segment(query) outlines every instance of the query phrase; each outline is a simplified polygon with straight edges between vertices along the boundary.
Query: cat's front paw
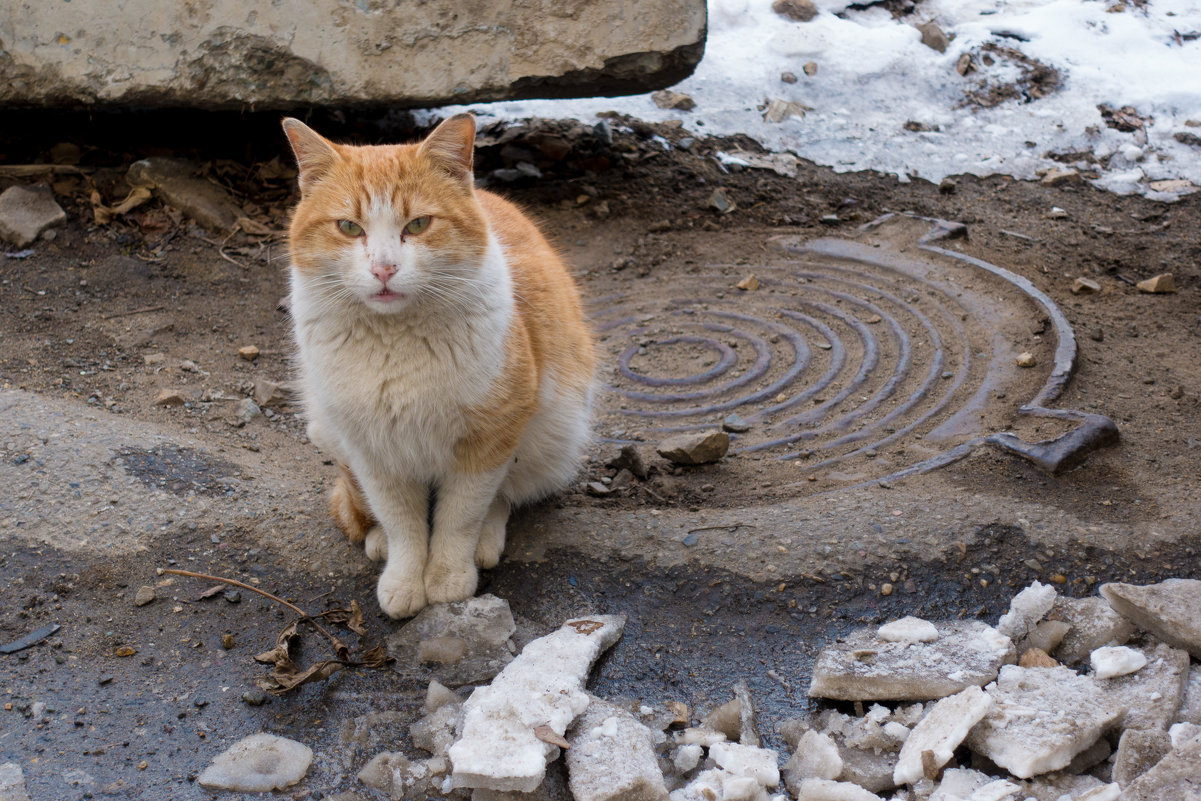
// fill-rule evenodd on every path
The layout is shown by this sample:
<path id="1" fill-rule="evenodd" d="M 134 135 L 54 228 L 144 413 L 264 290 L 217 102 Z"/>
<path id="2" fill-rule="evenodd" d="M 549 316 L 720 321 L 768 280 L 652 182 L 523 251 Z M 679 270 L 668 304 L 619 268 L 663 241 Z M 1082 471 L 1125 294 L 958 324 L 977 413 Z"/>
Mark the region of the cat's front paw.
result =
<path id="1" fill-rule="evenodd" d="M 365 552 L 368 558 L 374 561 L 382 561 L 386 560 L 388 550 L 387 545 L 387 537 L 381 526 L 375 524 L 367 533 L 364 542 Z"/>
<path id="2" fill-rule="evenodd" d="M 425 594 L 429 603 L 446 603 L 460 601 L 469 598 L 474 594 L 478 580 L 478 572 L 474 564 L 450 566 L 431 563 L 426 568 L 424 576 Z"/>
<path id="3" fill-rule="evenodd" d="M 381 575 L 377 589 L 377 596 L 381 609 L 392 618 L 404 618 L 413 616 L 427 605 L 427 595 L 421 576 L 409 576 L 402 574 L 390 574 L 386 572 Z"/>
<path id="4" fill-rule="evenodd" d="M 499 523 L 487 520 L 483 524 L 474 557 L 475 563 L 478 568 L 489 569 L 495 567 L 499 562 L 503 553 L 506 537 L 505 522 L 502 518 Z"/>

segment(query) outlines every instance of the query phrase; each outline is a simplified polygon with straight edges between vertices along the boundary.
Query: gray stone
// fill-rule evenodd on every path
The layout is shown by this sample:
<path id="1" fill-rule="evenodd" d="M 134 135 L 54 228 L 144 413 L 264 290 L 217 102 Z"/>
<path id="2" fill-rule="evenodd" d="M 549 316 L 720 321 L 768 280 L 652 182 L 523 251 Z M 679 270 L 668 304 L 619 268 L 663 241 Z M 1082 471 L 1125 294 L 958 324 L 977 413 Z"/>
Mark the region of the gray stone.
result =
<path id="1" fill-rule="evenodd" d="M 214 759 L 213 763 L 200 774 L 197 780 L 200 785 L 208 789 L 224 789 L 239 792 L 266 792 L 292 786 L 303 778 L 313 759 L 313 750 L 298 742 L 267 733 L 260 732 L 240 740 Z"/>
<path id="2" fill-rule="evenodd" d="M 277 406 L 291 402 L 295 396 L 294 387 L 288 382 L 279 382 L 265 378 L 258 378 L 254 384 L 254 401 L 261 407 Z"/>
<path id="3" fill-rule="evenodd" d="M 1114 781 L 1124 788 L 1160 761 L 1172 748 L 1171 740 L 1167 732 L 1155 730 L 1138 730 L 1130 729 L 1122 733 L 1113 762 L 1112 777 Z"/>
<path id="4" fill-rule="evenodd" d="M 736 413 L 732 413 L 723 420 L 722 427 L 724 430 L 732 433 L 743 433 L 750 430 L 751 426 L 746 420 Z"/>
<path id="5" fill-rule="evenodd" d="M 663 90 L 652 93 L 652 101 L 660 108 L 665 109 L 672 109 L 684 111 L 690 111 L 695 109 L 696 104 L 692 97 L 686 94 L 667 90 Z"/>
<path id="6" fill-rule="evenodd" d="M 1001 666 L 1015 661 L 1015 650 L 1012 641 L 981 621 L 954 621 L 937 624 L 938 640 L 928 643 L 889 642 L 880 638 L 874 628 L 857 630 L 840 642 L 824 648 L 814 666 L 809 696 L 843 700 L 925 700 L 941 698 L 958 692 L 970 686 L 982 686 L 995 679 Z"/>
<path id="7" fill-rule="evenodd" d="M 1144 586 L 1116 583 L 1103 584 L 1100 591 L 1114 610 L 1141 628 L 1166 643 L 1187 650 L 1193 657 L 1201 659 L 1201 616 L 1197 615 L 1201 607 L 1201 579 L 1169 579 L 1158 584 Z"/>
<path id="8" fill-rule="evenodd" d="M 657 448 L 658 454 L 674 463 L 686 465 L 695 465 L 711 463 L 720 460 L 729 449 L 729 434 L 720 430 L 708 430 L 675 436 L 661 442 Z"/>
<path id="9" fill-rule="evenodd" d="M 455 0 L 400 5 L 372 0 L 356 3 L 322 0 L 296 5 L 268 3 L 249 10 L 238 0 L 203 0 L 188 4 L 164 4 L 143 0 L 115 4 L 33 4 L 0 10 L 0 30 L 5 31 L 5 80 L 0 86 L 0 106 L 114 106 L 283 109 L 313 106 L 435 107 L 448 104 L 535 97 L 588 96 L 640 93 L 675 84 L 691 73 L 702 54 L 707 21 L 704 0 L 672 0 L 634 5 L 616 0 L 564 3 L 554 0 L 477 3 Z"/>
<path id="10" fill-rule="evenodd" d="M 1175 749 L 1124 789 L 1121 801 L 1197 801 L 1201 801 L 1201 737 L 1197 737 Z"/>
<path id="11" fill-rule="evenodd" d="M 570 789 L 575 801 L 664 801 L 668 793 L 655 752 L 652 732 L 627 711 L 598 699 L 593 699 L 585 712 L 574 725 L 569 741 L 571 746 L 566 755 Z"/>
<path id="12" fill-rule="evenodd" d="M 1027 778 L 1066 767 L 1077 754 L 1093 745 L 1104 732 L 1119 722 L 1126 708 L 1116 702 L 1089 677 L 1079 675 L 1067 668 L 1024 668 L 1008 665 L 1002 668 L 998 680 L 985 689 L 994 702 L 994 707 L 970 732 L 966 741 L 971 748 L 1018 777 Z"/>
<path id="13" fill-rule="evenodd" d="M 0 764 L 0 801 L 30 801 L 27 791 L 21 766 L 14 762 Z"/>
<path id="14" fill-rule="evenodd" d="M 135 595 L 134 602 L 135 606 L 141 607 L 149 604 L 156 600 L 157 596 L 155 588 L 151 586 L 145 585 L 139 588 Z"/>
<path id="15" fill-rule="evenodd" d="M 241 427 L 245 425 L 261 414 L 261 410 L 252 398 L 244 398 L 235 404 L 230 420 L 230 423 L 236 427 Z"/>
<path id="16" fill-rule="evenodd" d="M 1189 671 L 1189 658 L 1186 652 L 1160 643 L 1153 648 L 1143 648 L 1142 653 L 1147 659 L 1147 664 L 1137 672 L 1127 675 L 1097 680 L 1097 684 L 1113 702 L 1127 710 L 1120 722 L 1122 729 L 1150 729 L 1166 731 L 1175 719 L 1184 697 Z"/>
<path id="17" fill-rule="evenodd" d="M 816 17 L 819 11 L 813 0 L 775 0 L 772 5 L 772 11 L 793 21 L 806 22 Z"/>
<path id="18" fill-rule="evenodd" d="M 949 45 L 950 41 L 949 37 L 944 33 L 935 21 L 929 21 L 917 26 L 921 34 L 921 40 L 923 44 L 940 53 L 945 53 Z"/>
<path id="19" fill-rule="evenodd" d="M 1099 647 L 1126 644 L 1135 631 L 1134 625 L 1116 612 L 1104 598 L 1094 596 L 1085 598 L 1075 598 L 1059 597 L 1049 613 L 1049 619 L 1067 623 L 1070 627 L 1056 648 L 1048 652 L 1065 664 L 1076 664 L 1088 659 L 1094 649 Z"/>
<path id="20" fill-rule="evenodd" d="M 54 200 L 51 190 L 44 185 L 26 186 L 11 186 L 0 194 L 0 238 L 20 248 L 33 243 L 47 228 L 65 223 L 67 216 Z"/>
<path id="21" fill-rule="evenodd" d="M 182 211 L 205 228 L 219 232 L 231 232 L 244 213 L 223 188 L 196 175 L 199 167 L 185 160 L 163 157 L 153 157 L 133 163 L 127 173 L 126 180 L 130 185 L 150 188 L 164 202 Z"/>
<path id="22" fill-rule="evenodd" d="M 509 640 L 517 629 L 507 602 L 488 594 L 458 602 L 429 606 L 389 637 L 387 643 L 388 652 L 396 658 L 394 670 L 410 677 L 431 677 L 449 687 L 488 682 L 514 659 Z M 422 664 L 420 657 L 430 655 L 430 643 L 439 640 L 454 640 L 460 643 L 459 658 Z"/>

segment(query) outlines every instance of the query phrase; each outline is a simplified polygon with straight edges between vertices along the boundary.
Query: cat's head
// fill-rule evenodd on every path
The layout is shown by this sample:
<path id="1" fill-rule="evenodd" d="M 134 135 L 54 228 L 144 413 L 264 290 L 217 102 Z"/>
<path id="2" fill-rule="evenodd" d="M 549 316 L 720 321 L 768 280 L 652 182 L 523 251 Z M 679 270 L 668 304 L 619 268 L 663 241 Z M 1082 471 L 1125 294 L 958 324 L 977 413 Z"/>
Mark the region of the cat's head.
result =
<path id="1" fill-rule="evenodd" d="M 378 313 L 401 313 L 423 304 L 469 298 L 487 246 L 487 226 L 474 194 L 472 168 L 475 125 L 472 116 L 462 113 L 445 120 L 420 144 L 383 146 L 351 146 L 332 143 L 296 119 L 288 118 L 282 123 L 298 162 L 301 197 L 290 224 L 291 264 L 307 287 L 325 298 L 360 304 Z"/>

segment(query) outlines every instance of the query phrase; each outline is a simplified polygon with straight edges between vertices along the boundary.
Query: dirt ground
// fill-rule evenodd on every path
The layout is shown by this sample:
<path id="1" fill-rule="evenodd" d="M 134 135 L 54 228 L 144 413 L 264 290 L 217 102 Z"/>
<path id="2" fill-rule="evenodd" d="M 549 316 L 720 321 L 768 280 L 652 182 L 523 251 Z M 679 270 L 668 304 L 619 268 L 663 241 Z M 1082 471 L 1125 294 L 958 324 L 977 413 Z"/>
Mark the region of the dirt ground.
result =
<path id="1" fill-rule="evenodd" d="M 680 698 L 700 708 L 727 699 L 732 674 L 745 672 L 773 721 L 805 708 L 806 668 L 822 641 L 852 625 L 902 614 L 995 616 L 1015 591 L 1037 577 L 1080 596 L 1102 581 L 1201 576 L 1196 554 L 1201 495 L 1201 194 L 1171 204 L 1105 194 L 1078 182 L 1058 186 L 964 175 L 940 186 L 871 173 L 842 174 L 802 161 L 795 176 L 721 166 L 717 151 L 758 150 L 751 141 L 706 139 L 701 132 L 613 118 L 611 145 L 589 125 L 549 122 L 484 135 L 476 173 L 537 216 L 573 266 L 597 327 L 603 362 L 598 437 L 578 487 L 514 519 L 505 563 L 484 577 L 483 587 L 508 599 L 528 632 L 542 633 L 563 617 L 587 610 L 628 612 L 632 619 L 623 642 L 598 672 L 594 692 L 658 702 Z M 222 575 L 252 577 L 308 604 L 362 602 L 375 642 L 396 626 L 374 607 L 374 567 L 344 544 L 325 518 L 322 496 L 333 469 L 306 443 L 297 409 L 284 397 L 242 426 L 230 420 L 236 402 L 290 376 L 284 229 L 295 182 L 274 116 L 30 115 L 0 138 L 0 165 L 70 161 L 84 170 L 0 180 L 0 191 L 13 183 L 49 182 L 70 220 L 25 257 L 0 256 L 0 383 L 15 409 L 97 421 L 90 430 L 114 432 L 113 463 L 180 507 L 147 527 L 109 540 L 81 533 L 98 511 L 52 473 L 40 479 L 57 504 L 53 515 L 23 486 L 44 445 L 70 473 L 70 442 L 32 437 L 37 422 L 0 433 L 0 459 L 13 491 L 0 500 L 0 570 L 11 588 L 0 612 L 0 640 L 9 641 L 50 621 L 64 628 L 40 647 L 0 659 L 0 752 L 23 765 L 34 799 L 105 793 L 132 798 L 205 798 L 193 778 L 219 748 L 261 727 L 319 742 L 327 755 L 294 797 L 366 791 L 352 779 L 378 741 L 345 750 L 337 722 L 391 703 L 413 713 L 423 688 L 374 675 L 351 675 L 255 709 L 238 700 L 260 672 L 248 656 L 270 647 L 282 622 L 267 601 L 195 601 L 204 585 L 168 585 L 181 601 L 133 609 L 132 593 L 171 563 Z M 825 278 L 796 278 L 839 259 L 786 248 L 836 238 L 921 261 L 912 224 L 875 237 L 858 229 L 890 211 L 963 222 L 968 236 L 943 246 L 1026 277 L 1066 314 L 1081 349 L 1074 374 L 1054 406 L 1109 416 L 1122 440 L 1057 477 L 988 445 L 935 472 L 875 482 L 977 435 L 1012 429 L 1029 440 L 1058 435 L 1065 427 L 1018 414 L 1048 376 L 1056 340 L 1039 308 L 1011 287 L 964 280 L 963 344 L 950 343 L 933 380 L 965 382 L 948 407 L 870 447 L 835 447 L 830 466 L 808 441 L 739 452 L 766 441 L 778 420 L 765 410 L 834 360 L 844 342 L 848 361 L 863 362 L 867 312 L 825 341 L 809 329 L 810 371 L 751 403 L 679 416 L 681 425 L 629 414 L 639 391 L 662 395 L 707 370 L 748 371 L 757 342 L 772 352 L 762 386 L 784 379 L 773 326 Z M 93 223 L 93 192 L 109 206 L 124 198 L 127 165 L 152 154 L 190 158 L 269 233 L 228 235 L 203 230 L 157 198 L 104 226 Z M 713 426 L 734 410 L 755 424 L 720 464 L 680 469 L 654 455 L 654 442 L 679 427 Z M 334 138 L 384 142 L 412 135 L 404 117 L 349 121 L 335 116 L 311 121 Z M 607 465 L 623 442 L 639 447 L 651 472 L 631 481 Z M 902 386 L 919 383 L 937 354 L 917 329 Z M 1175 276 L 1175 294 L 1141 294 L 1132 283 L 1165 271 Z M 925 298 L 903 279 L 896 292 L 937 318 L 946 298 Z M 501 183 L 493 172 L 526 161 L 542 175 Z M 804 403 L 838 410 L 839 380 Z M 1029 373 L 1011 367 L 1014 353 L 1032 351 L 1040 363 Z M 1071 283 L 1081 275 L 1098 281 L 1100 293 L 1075 296 Z M 898 363 L 901 347 L 879 339 L 879 363 Z M 865 398 L 888 387 L 886 374 L 856 386 Z M 155 405 L 162 390 L 179 390 L 185 405 Z M 885 403 L 855 425 L 884 427 Z M 708 314 L 704 336 L 679 320 Z M 718 188 L 736 208 L 724 213 L 712 207 Z M 756 291 L 735 288 L 750 273 L 763 283 Z M 948 420 L 964 428 L 931 444 Z M 233 632 L 237 648 L 220 649 L 220 634 Z M 137 648 L 135 659 L 114 656 L 124 643 Z M 879 281 L 866 299 L 884 305 Z M 678 384 L 644 386 L 649 374 Z M 39 698 L 57 714 L 30 711 Z"/>

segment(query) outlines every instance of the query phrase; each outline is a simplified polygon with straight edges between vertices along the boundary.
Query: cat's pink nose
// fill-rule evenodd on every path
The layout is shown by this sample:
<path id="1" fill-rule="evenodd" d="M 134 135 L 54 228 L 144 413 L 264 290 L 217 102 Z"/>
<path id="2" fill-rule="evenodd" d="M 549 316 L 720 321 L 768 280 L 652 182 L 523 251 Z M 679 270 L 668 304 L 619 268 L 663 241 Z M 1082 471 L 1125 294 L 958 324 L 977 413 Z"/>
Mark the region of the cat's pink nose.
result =
<path id="1" fill-rule="evenodd" d="M 397 273 L 397 266 L 392 264 L 377 263 L 372 265 L 371 272 L 381 283 L 386 284 L 389 279 Z"/>

